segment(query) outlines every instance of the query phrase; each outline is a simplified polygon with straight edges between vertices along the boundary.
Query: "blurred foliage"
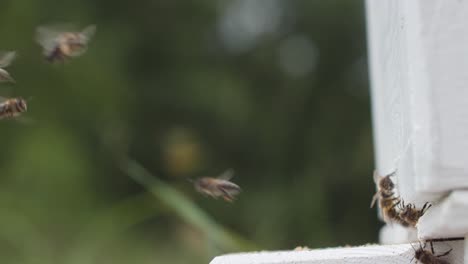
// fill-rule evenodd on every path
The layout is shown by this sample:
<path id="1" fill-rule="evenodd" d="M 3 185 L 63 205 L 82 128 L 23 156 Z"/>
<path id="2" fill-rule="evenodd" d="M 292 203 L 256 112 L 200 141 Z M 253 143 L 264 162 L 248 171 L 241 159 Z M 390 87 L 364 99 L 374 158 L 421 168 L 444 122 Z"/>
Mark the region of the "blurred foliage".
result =
<path id="1" fill-rule="evenodd" d="M 374 190 L 371 174 L 373 167 L 365 40 L 364 9 L 361 1 L 332 0 L 328 1 L 290 0 L 172 1 L 168 0 L 114 1 L 3 0 L 0 4 L 0 50 L 18 50 L 19 56 L 9 70 L 18 83 L 14 86 L 1 84 L 1 96 L 32 96 L 26 116 L 34 121 L 30 124 L 13 121 L 0 121 L 0 136 L 4 139 L 0 162 L 2 169 L 0 180 L 0 259 L 4 263 L 206 263 L 216 254 L 253 249 L 292 249 L 297 246 L 320 247 L 376 242 L 378 227 L 375 211 L 368 208 Z M 97 23 L 97 33 L 85 55 L 63 64 L 51 65 L 44 61 L 40 48 L 33 40 L 36 26 L 69 22 L 81 27 Z M 229 167 L 236 170 L 235 180 L 244 190 L 234 204 L 207 198 L 195 193 L 187 178 L 217 175 Z M 137 161 L 121 161 L 118 157 L 126 153 Z"/>

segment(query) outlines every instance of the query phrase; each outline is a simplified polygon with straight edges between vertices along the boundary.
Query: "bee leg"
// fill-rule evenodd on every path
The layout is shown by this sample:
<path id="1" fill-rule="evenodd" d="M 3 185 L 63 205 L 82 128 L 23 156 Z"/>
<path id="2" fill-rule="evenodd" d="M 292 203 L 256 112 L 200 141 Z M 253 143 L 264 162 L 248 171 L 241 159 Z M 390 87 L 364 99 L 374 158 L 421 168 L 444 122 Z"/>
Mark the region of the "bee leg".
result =
<path id="1" fill-rule="evenodd" d="M 389 176 L 390 177 L 394 176 L 396 174 L 397 170 L 396 170 L 392 172 L 385 176 L 385 177 Z"/>
<path id="2" fill-rule="evenodd" d="M 403 210 L 404 210 L 405 206 L 404 200 L 401 199 L 398 203 L 399 204 L 398 209 Z"/>
<path id="3" fill-rule="evenodd" d="M 433 205 L 428 202 L 426 202 L 423 207 L 422 209 L 425 210 L 429 209 L 429 208 Z"/>
<path id="4" fill-rule="evenodd" d="M 235 199 L 234 198 L 230 193 L 225 190 L 221 188 L 222 189 L 220 189 L 223 194 L 223 197 L 225 201 L 231 202 Z"/>
<path id="5" fill-rule="evenodd" d="M 424 215 L 427 210 L 433 205 L 428 202 L 426 202 L 421 210 L 420 216 Z"/>
<path id="6" fill-rule="evenodd" d="M 436 255 L 436 257 L 442 257 L 447 255 L 454 249 L 451 249 L 446 252 L 439 255 Z"/>
<path id="7" fill-rule="evenodd" d="M 232 197 L 224 196 L 223 195 L 223 199 L 228 202 L 233 202 L 233 201 Z"/>
<path id="8" fill-rule="evenodd" d="M 401 200 L 398 200 L 397 202 L 393 204 L 391 208 L 393 209 L 394 208 L 400 204 Z M 398 199 L 397 197 L 396 199 Z M 393 198 L 392 200 L 394 200 Z"/>
<path id="9" fill-rule="evenodd" d="M 431 250 L 432 254 L 435 254 L 434 250 L 433 243 L 434 242 L 430 241 Z"/>
<path id="10" fill-rule="evenodd" d="M 423 246 L 421 243 L 421 241 L 419 241 L 420 250 L 421 249 L 423 249 L 424 250 L 426 246 L 426 241 Z"/>

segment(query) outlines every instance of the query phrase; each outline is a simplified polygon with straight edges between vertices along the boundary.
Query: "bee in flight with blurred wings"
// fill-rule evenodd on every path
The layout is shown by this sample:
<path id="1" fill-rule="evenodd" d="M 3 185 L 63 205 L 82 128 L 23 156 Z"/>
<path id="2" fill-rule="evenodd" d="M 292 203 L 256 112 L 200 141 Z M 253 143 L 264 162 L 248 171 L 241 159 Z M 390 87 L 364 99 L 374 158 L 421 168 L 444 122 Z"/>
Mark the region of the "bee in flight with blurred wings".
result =
<path id="1" fill-rule="evenodd" d="M 58 26 L 49 26 L 51 27 L 41 26 L 36 29 L 36 40 L 43 48 L 43 53 L 47 61 L 52 62 L 62 62 L 70 58 L 80 56 L 87 50 L 89 42 L 97 30 L 95 25 L 90 25 L 79 31 L 74 31 L 60 30 Z"/>
<path id="2" fill-rule="evenodd" d="M 8 67 L 15 58 L 16 56 L 16 52 L 10 51 L 12 52 L 8 52 L 0 53 L 0 82 L 15 82 L 13 78 L 11 76 L 4 68 Z"/>
<path id="3" fill-rule="evenodd" d="M 26 100 L 20 97 L 16 98 L 8 98 L 10 99 L 0 97 L 0 119 L 7 119 L 14 118 L 19 116 L 23 113 L 27 111 L 27 105 Z"/>
<path id="4" fill-rule="evenodd" d="M 229 180 L 234 176 L 234 171 L 231 169 L 229 169 L 216 178 L 210 177 L 204 177 L 197 179 L 193 181 L 195 189 L 199 192 L 206 195 L 210 196 L 214 198 L 221 197 L 226 201 L 230 202 L 234 201 L 236 195 L 240 194 L 241 188 L 237 185 Z"/>

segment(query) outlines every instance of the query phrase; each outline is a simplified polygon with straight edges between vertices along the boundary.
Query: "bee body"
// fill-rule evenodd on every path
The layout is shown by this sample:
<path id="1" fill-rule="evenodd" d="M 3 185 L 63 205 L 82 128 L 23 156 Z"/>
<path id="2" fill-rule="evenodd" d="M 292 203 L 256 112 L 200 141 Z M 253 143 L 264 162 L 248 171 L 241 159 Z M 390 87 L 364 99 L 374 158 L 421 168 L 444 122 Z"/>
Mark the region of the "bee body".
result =
<path id="1" fill-rule="evenodd" d="M 390 198 L 380 198 L 379 203 L 379 207 L 380 205 L 382 215 L 386 223 L 387 222 L 401 222 L 399 217 L 399 213 L 397 209 L 397 205 L 399 204 L 400 200 L 397 198 L 392 197 Z"/>
<path id="2" fill-rule="evenodd" d="M 12 99 L 7 99 L 4 101 L 0 103 L 0 119 L 4 119 L 13 118 L 18 116 L 27 111 L 27 105 L 26 101 L 22 98 L 10 98 Z"/>
<path id="3" fill-rule="evenodd" d="M 447 261 L 439 258 L 447 255 L 453 250 L 451 249 L 446 252 L 439 255 L 435 255 L 432 243 L 431 241 L 431 251 L 427 250 L 420 246 L 420 248 L 416 250 L 415 249 L 415 253 L 414 258 L 419 262 L 423 264 L 451 264 Z"/>
<path id="4" fill-rule="evenodd" d="M 394 193 L 395 185 L 390 177 L 393 176 L 394 173 L 381 177 L 377 172 L 374 172 L 374 180 L 377 187 L 377 191 L 373 198 L 371 204 L 371 208 L 378 199 L 379 203 L 380 209 L 385 222 L 395 222 L 402 223 L 397 206 L 398 206 L 400 202 L 400 198 L 395 196 L 395 191 Z"/>
<path id="5" fill-rule="evenodd" d="M 66 57 L 61 50 L 59 46 L 57 46 L 48 52 L 47 52 L 44 54 L 47 61 L 52 63 L 54 62 L 63 61 L 67 58 Z"/>
<path id="6" fill-rule="evenodd" d="M 394 191 L 395 185 L 391 179 L 390 177 L 393 176 L 394 173 L 382 177 L 378 182 L 378 185 L 380 190 L 382 194 L 381 195 L 385 197 L 389 197 L 394 195 Z"/>
<path id="7" fill-rule="evenodd" d="M 438 258 L 432 254 L 428 251 L 426 250 L 422 250 L 424 251 L 419 253 L 419 258 L 417 257 L 415 257 L 420 263 L 425 264 L 449 264 L 449 262 Z M 417 252 L 416 254 L 418 254 Z"/>
<path id="8" fill-rule="evenodd" d="M 9 73 L 9 72 L 4 69 L 4 68 L 8 67 L 15 58 L 16 56 L 16 52 L 7 52 L 0 56 L 0 82 L 15 82 L 14 80 Z"/>
<path id="9" fill-rule="evenodd" d="M 14 81 L 8 72 L 4 69 L 0 68 L 0 82 L 14 82 Z"/>
<path id="10" fill-rule="evenodd" d="M 426 202 L 423 206 L 422 209 L 416 209 L 415 205 L 413 204 L 406 204 L 402 201 L 400 208 L 400 211 L 399 216 L 402 220 L 407 226 L 415 227 L 418 222 L 420 217 L 422 217 L 425 213 L 432 205 Z"/>
<path id="11" fill-rule="evenodd" d="M 395 185 L 390 177 L 393 176 L 394 173 L 381 177 L 377 172 L 378 171 L 374 171 L 374 181 L 377 187 L 377 191 L 373 197 L 371 204 L 371 208 L 372 208 L 377 200 L 387 199 L 391 199 L 395 198 L 394 195 L 394 191 Z"/>
<path id="12" fill-rule="evenodd" d="M 64 61 L 70 58 L 80 56 L 87 50 L 88 44 L 96 29 L 97 28 L 93 25 L 87 27 L 80 32 L 60 31 L 55 31 L 46 27 L 39 27 L 37 30 L 37 40 L 44 50 L 44 55 L 47 61 L 51 62 Z"/>
<path id="13" fill-rule="evenodd" d="M 227 171 L 217 178 L 207 177 L 203 177 L 198 179 L 194 181 L 194 185 L 196 190 L 201 193 L 215 198 L 222 197 L 226 201 L 230 202 L 234 201 L 236 195 L 240 193 L 241 189 L 238 185 L 228 180 L 232 177 L 232 171 Z"/>

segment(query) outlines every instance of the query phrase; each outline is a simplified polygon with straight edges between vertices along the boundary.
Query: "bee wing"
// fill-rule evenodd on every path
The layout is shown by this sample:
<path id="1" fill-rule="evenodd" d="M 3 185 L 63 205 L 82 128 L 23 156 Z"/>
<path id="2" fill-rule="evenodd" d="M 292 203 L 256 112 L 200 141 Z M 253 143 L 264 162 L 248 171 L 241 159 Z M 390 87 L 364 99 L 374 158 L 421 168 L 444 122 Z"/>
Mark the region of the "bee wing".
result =
<path id="1" fill-rule="evenodd" d="M 1 96 L 0 97 L 0 103 L 2 103 L 8 100 L 9 99 Z"/>
<path id="2" fill-rule="evenodd" d="M 84 44 L 83 45 L 81 48 L 74 50 L 70 52 L 69 56 L 73 57 L 77 57 L 82 55 L 83 54 L 87 51 L 87 44 L 96 32 L 96 27 L 95 25 L 91 25 L 83 29 L 79 34 L 80 37 L 79 40 L 78 40 L 80 44 Z"/>
<path id="3" fill-rule="evenodd" d="M 76 26 L 70 23 L 62 23 L 60 24 L 56 24 L 44 26 L 41 26 L 37 27 L 36 32 L 36 36 L 35 38 L 38 43 L 46 50 L 50 50 L 54 48 L 57 43 L 57 40 L 60 35 L 66 32 L 76 32 Z"/>
<path id="4" fill-rule="evenodd" d="M 11 52 L 7 52 L 3 54 L 0 55 L 0 68 L 4 68 L 10 65 L 13 60 L 14 60 L 16 56 L 16 52 L 12 51 Z"/>
<path id="5" fill-rule="evenodd" d="M 86 42 L 88 42 L 94 35 L 96 31 L 96 25 L 93 24 L 88 26 L 81 31 L 81 35 L 84 37 Z"/>
<path id="6" fill-rule="evenodd" d="M 218 179 L 228 181 L 233 178 L 234 174 L 234 170 L 233 169 L 229 169 L 227 170 L 220 175 L 219 174 Z"/>
<path id="7" fill-rule="evenodd" d="M 378 170 L 374 170 L 373 174 L 373 178 L 376 185 L 377 183 L 377 186 L 379 182 L 382 177 L 377 171 Z"/>
<path id="8" fill-rule="evenodd" d="M 371 202 L 370 207 L 371 208 L 373 208 L 374 205 L 380 195 L 380 191 L 377 191 L 374 195 Z"/>
<path id="9" fill-rule="evenodd" d="M 373 177 L 374 181 L 378 189 L 379 184 L 379 180 L 380 181 L 382 177 L 378 174 L 377 170 L 374 170 L 373 175 Z M 371 209 L 375 204 L 375 203 L 380 195 L 380 190 L 378 190 L 374 195 L 371 202 L 370 207 Z"/>
<path id="10" fill-rule="evenodd" d="M 231 182 L 226 182 L 228 181 L 224 182 L 223 182 L 220 187 L 221 189 L 231 194 L 232 195 L 236 195 L 240 193 L 241 192 L 241 188 L 238 185 Z"/>
<path id="11" fill-rule="evenodd" d="M 232 202 L 235 198 L 235 196 L 239 194 L 241 190 L 239 186 L 233 183 L 227 181 L 223 181 L 219 186 L 218 190 L 219 189 L 223 194 L 223 197 L 225 201 Z"/>
<path id="12" fill-rule="evenodd" d="M 47 53 L 54 49 L 57 43 L 57 39 L 58 37 L 62 32 L 53 28 L 44 26 L 41 26 L 36 29 L 36 41 L 43 47 L 44 51 L 44 53 Z"/>
<path id="13" fill-rule="evenodd" d="M 15 83 L 15 81 L 11 76 L 6 70 L 0 68 L 0 82 L 10 82 Z"/>

